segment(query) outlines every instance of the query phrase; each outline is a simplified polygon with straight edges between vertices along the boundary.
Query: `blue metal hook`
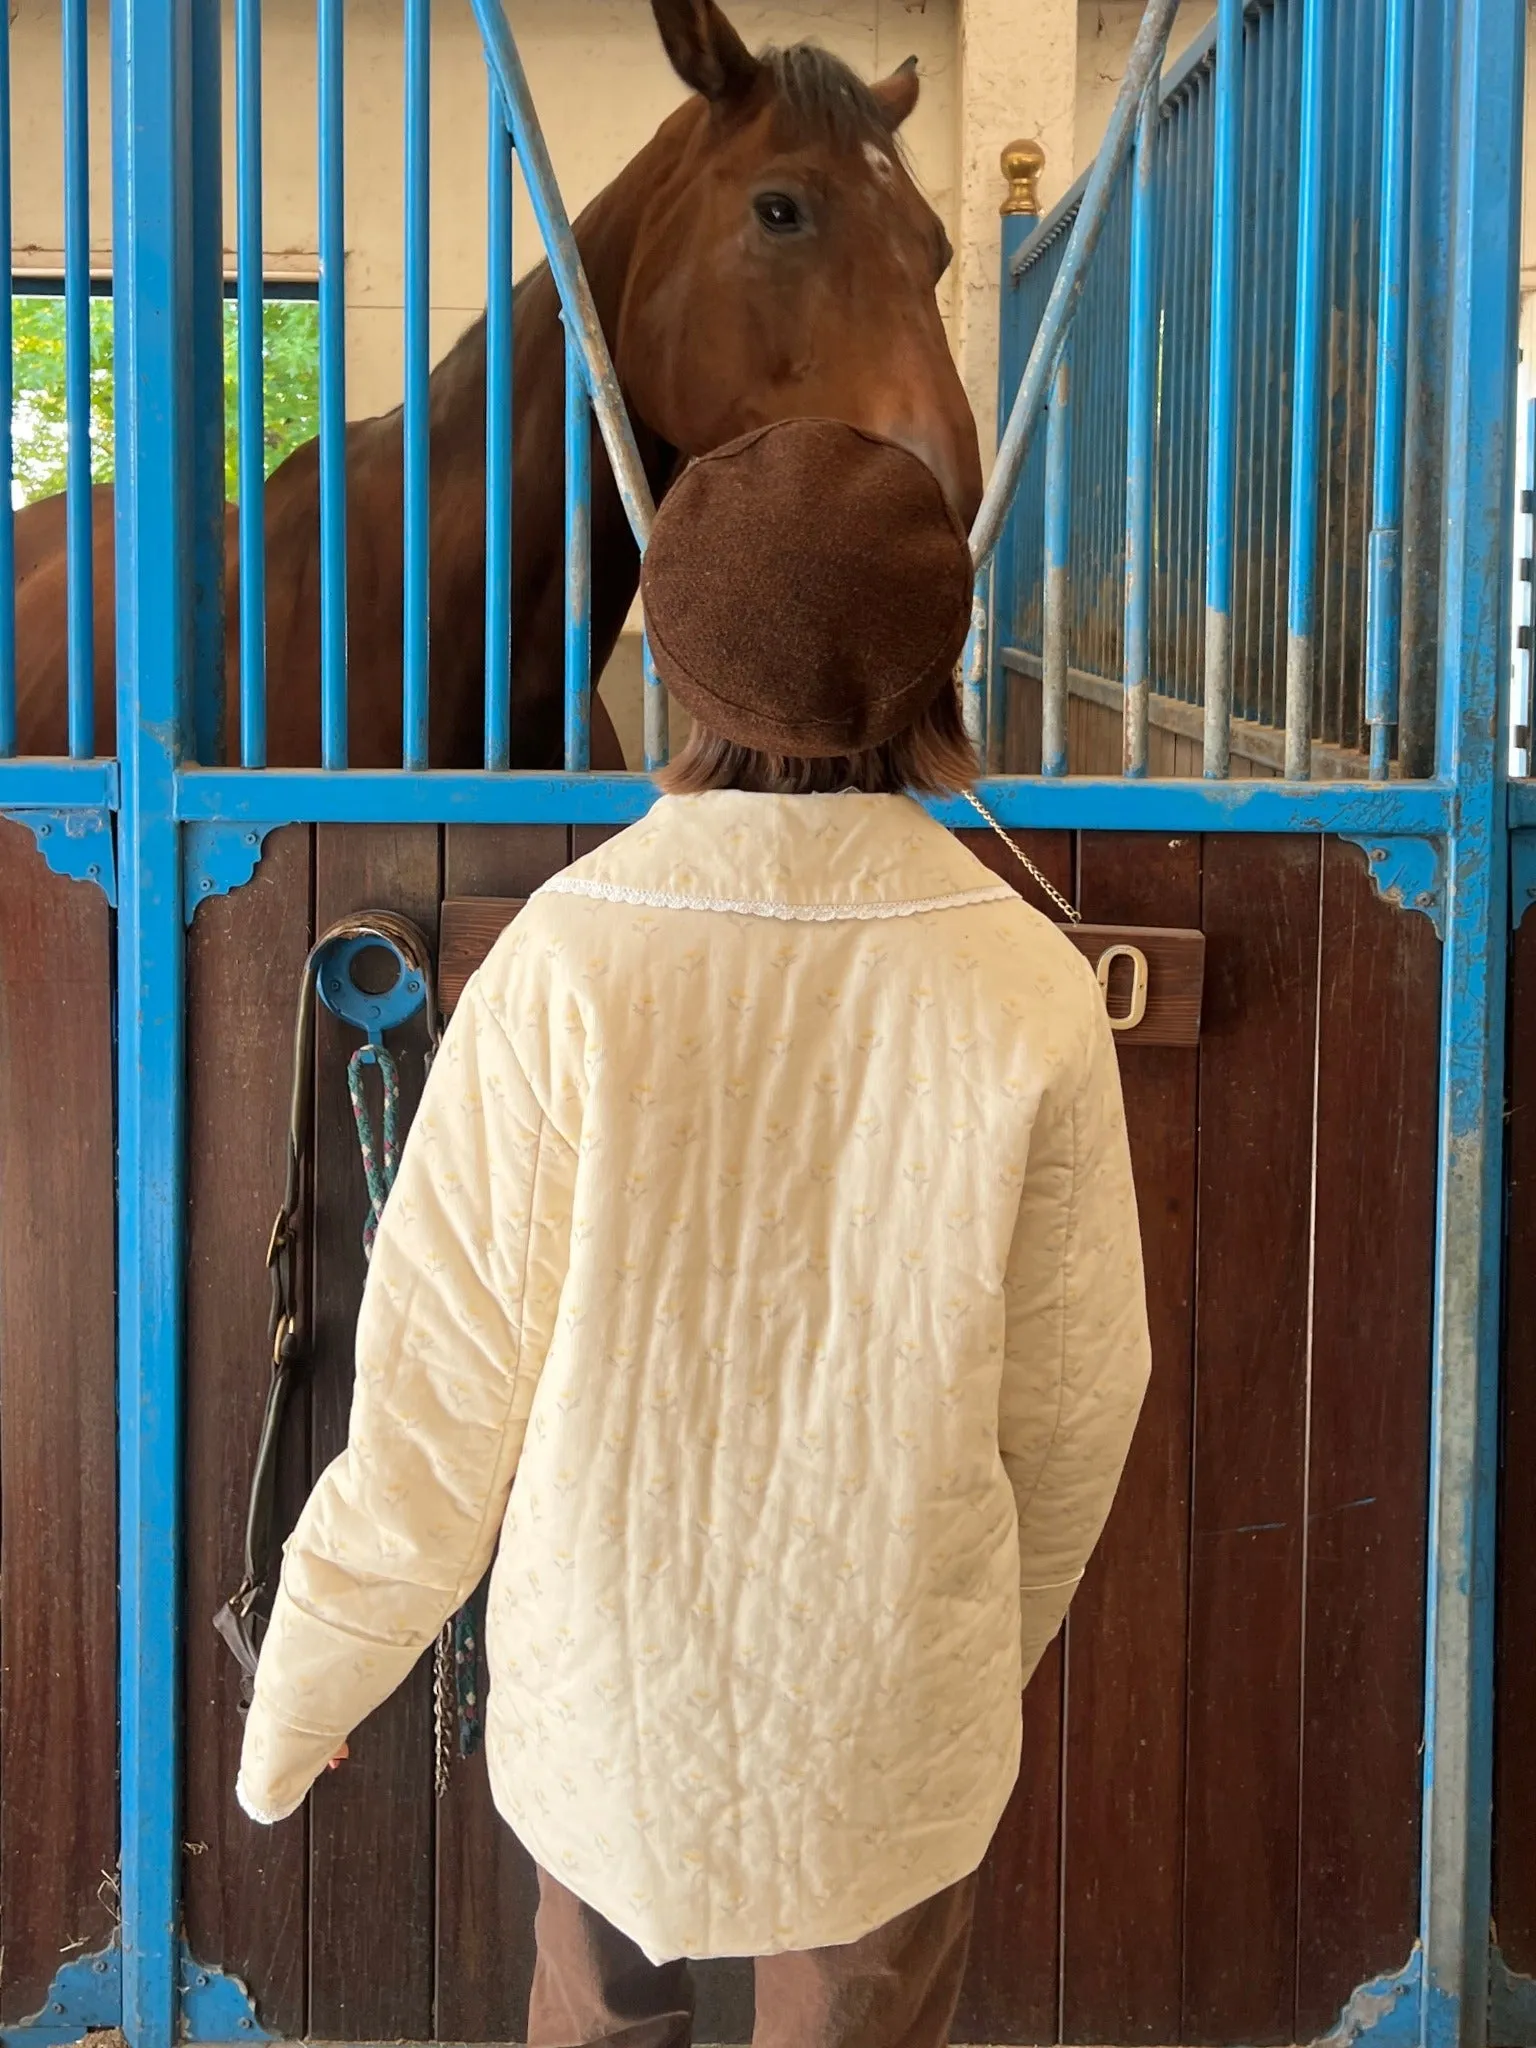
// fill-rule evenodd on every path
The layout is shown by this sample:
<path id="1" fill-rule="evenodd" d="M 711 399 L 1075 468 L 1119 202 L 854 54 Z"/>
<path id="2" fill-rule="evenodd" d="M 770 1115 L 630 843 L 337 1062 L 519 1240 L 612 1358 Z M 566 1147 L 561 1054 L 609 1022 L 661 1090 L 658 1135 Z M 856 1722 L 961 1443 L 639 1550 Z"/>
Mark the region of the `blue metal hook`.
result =
<path id="1" fill-rule="evenodd" d="M 398 946 L 381 934 L 367 933 L 334 940 L 323 948 L 317 966 L 317 985 L 322 1001 L 337 1018 L 365 1033 L 371 1046 L 381 1044 L 385 1033 L 400 1027 L 416 1014 L 425 1001 L 425 979 Z M 382 992 L 365 989 L 356 978 L 355 966 L 363 955 L 378 950 L 393 956 L 397 975 L 391 986 Z"/>

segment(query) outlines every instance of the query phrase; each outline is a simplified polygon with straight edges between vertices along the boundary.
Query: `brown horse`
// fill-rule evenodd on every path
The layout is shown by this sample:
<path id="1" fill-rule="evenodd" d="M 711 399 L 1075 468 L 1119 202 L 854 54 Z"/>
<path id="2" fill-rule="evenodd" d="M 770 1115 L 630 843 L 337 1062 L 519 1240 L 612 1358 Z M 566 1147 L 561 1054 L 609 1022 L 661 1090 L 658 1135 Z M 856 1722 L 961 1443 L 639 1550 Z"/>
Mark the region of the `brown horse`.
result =
<path id="1" fill-rule="evenodd" d="M 577 220 L 576 235 L 653 490 L 660 495 L 680 462 L 758 424 L 805 414 L 840 417 L 901 440 L 930 464 L 967 520 L 980 499 L 977 435 L 936 308 L 935 287 L 951 256 L 942 225 L 909 176 L 894 135 L 919 95 L 910 65 L 871 87 L 826 52 L 807 45 L 753 57 L 712 0 L 651 0 L 668 57 L 693 94 Z M 543 265 L 519 286 L 515 301 L 513 765 L 557 767 L 562 755 L 564 341 L 554 283 Z M 478 321 L 431 377 L 431 764 L 473 768 L 482 760 L 484 635 L 485 326 Z M 401 764 L 402 423 L 399 412 L 347 426 L 349 741 L 354 766 Z M 281 465 L 267 484 L 269 760 L 276 767 L 319 762 L 319 445 L 308 443 Z M 18 719 L 23 753 L 65 752 L 65 584 L 62 498 L 32 506 L 17 517 Z M 637 588 L 637 556 L 600 440 L 593 436 L 593 674 L 607 662 Z M 100 754 L 115 750 L 111 492 L 96 492 L 96 743 Z M 238 758 L 238 565 L 231 514 L 226 569 L 229 757 Z M 611 724 L 593 701 L 593 765 L 622 766 Z"/>

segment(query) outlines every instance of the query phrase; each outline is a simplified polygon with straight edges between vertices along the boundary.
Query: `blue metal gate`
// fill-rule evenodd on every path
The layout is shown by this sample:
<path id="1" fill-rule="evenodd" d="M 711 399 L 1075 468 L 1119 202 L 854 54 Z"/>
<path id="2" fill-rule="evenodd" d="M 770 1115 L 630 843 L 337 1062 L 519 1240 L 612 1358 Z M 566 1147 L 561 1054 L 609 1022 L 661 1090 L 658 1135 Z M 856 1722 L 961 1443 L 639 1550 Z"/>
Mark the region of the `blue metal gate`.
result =
<path id="1" fill-rule="evenodd" d="M 1102 151 L 1086 181 L 1032 234 L 1016 219 L 1004 240 L 1002 392 L 1008 421 L 975 537 L 982 600 L 966 706 L 994 768 L 1014 762 L 1036 690 L 1039 773 L 993 774 L 983 794 L 1006 825 L 1084 833 L 1344 838 L 1364 848 L 1381 890 L 1443 941 L 1418 1936 L 1343 2020 L 1395 2042 L 1481 2040 L 1488 2010 L 1504 1002 L 1512 856 L 1523 881 L 1536 815 L 1528 785 L 1505 780 L 1522 22 L 1517 0 L 1222 0 L 1212 32 L 1160 80 L 1173 0 L 1151 0 Z M 188 927 L 199 907 L 255 873 L 267 835 L 288 824 L 553 825 L 609 829 L 641 817 L 653 797 L 644 776 L 589 772 L 591 418 L 643 547 L 650 497 L 501 1 L 474 0 L 492 80 L 484 769 L 428 768 L 427 112 L 430 0 L 406 0 L 404 752 L 390 771 L 348 768 L 343 340 L 342 0 L 320 0 L 322 765 L 266 767 L 261 352 L 260 0 L 237 0 L 241 705 L 239 765 L 222 765 L 221 58 L 218 13 L 195 0 L 112 0 L 115 379 L 116 757 L 95 757 L 84 0 L 61 0 L 69 129 L 65 247 L 70 463 L 68 758 L 18 758 L 10 504 L 0 505 L 0 812 L 30 826 L 49 865 L 100 886 L 115 906 L 120 1601 L 120 1942 L 65 1966 L 48 2008 L 4 2037 L 20 2043 L 119 2023 L 132 2047 L 260 2035 L 254 2011 L 181 1941 Z M 560 294 L 568 334 L 565 772 L 509 774 L 511 178 L 515 149 Z M 1068 774 L 1068 698 L 1078 680 L 1123 729 L 1123 775 Z M 1233 721 L 1278 735 L 1276 779 L 1234 779 Z M 1203 775 L 1153 777 L 1158 719 L 1199 742 Z M 666 758 L 666 697 L 647 677 L 647 766 Z M 1309 780 L 1315 749 L 1356 750 L 1359 773 Z M 0 138 L 0 223 L 10 233 L 9 132 Z M 9 30 L 0 10 L 0 109 L 10 118 Z M 1500 2025 L 1529 2026 L 1530 2010 L 1506 1984 Z M 1360 316 L 1341 340 L 1323 310 L 1343 298 Z M 10 390 L 0 384 L 0 439 L 9 435 Z"/>

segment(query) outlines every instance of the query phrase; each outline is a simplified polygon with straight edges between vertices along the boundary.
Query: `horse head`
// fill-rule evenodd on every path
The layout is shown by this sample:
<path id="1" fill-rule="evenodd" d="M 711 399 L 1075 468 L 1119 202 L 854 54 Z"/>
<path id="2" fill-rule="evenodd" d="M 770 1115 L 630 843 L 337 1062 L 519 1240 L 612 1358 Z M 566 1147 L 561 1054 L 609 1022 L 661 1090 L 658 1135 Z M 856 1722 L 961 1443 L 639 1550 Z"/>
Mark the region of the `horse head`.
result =
<path id="1" fill-rule="evenodd" d="M 685 455 L 699 454 L 759 425 L 787 417 L 830 416 L 885 434 L 927 461 L 967 522 L 979 503 L 982 479 L 975 423 L 946 339 L 935 291 L 953 255 L 943 225 L 910 174 L 897 134 L 920 94 L 912 63 L 869 86 L 836 57 L 809 44 L 753 56 L 713 0 L 651 0 L 667 55 L 694 95 L 667 120 L 641 160 L 648 168 L 615 338 L 617 367 L 635 412 L 655 434 Z"/>

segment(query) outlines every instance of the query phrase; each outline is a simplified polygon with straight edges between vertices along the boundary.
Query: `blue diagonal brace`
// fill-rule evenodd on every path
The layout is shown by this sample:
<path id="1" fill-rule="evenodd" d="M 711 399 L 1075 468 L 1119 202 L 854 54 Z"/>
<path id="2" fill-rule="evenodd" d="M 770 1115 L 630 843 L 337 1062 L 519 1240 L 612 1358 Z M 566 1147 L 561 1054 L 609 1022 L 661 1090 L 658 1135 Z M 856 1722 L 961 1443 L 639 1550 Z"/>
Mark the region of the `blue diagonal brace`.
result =
<path id="1" fill-rule="evenodd" d="M 236 890 L 251 880 L 260 861 L 266 837 L 275 827 L 265 822 L 245 821 L 237 823 L 196 822 L 186 826 L 183 841 L 183 921 L 190 927 L 200 904 Z"/>
<path id="2" fill-rule="evenodd" d="M 94 808 L 65 809 L 21 808 L 6 813 L 13 821 L 27 826 L 51 871 L 74 880 L 95 883 L 103 892 L 109 905 L 116 906 L 116 868 L 111 814 L 106 810 Z"/>
<path id="3" fill-rule="evenodd" d="M 60 1966 L 40 2011 L 13 2026 L 0 2026 L 0 2048 L 63 2048 L 63 2044 L 79 2042 L 88 2032 L 119 2027 L 121 2016 L 121 1956 L 116 1944 L 104 1950 L 76 1958 Z"/>
<path id="4" fill-rule="evenodd" d="M 1397 908 L 1418 910 L 1429 917 L 1439 938 L 1444 938 L 1445 868 L 1439 843 L 1427 838 L 1388 836 L 1363 836 L 1347 833 L 1340 836 L 1365 852 L 1370 876 L 1379 895 Z"/>

